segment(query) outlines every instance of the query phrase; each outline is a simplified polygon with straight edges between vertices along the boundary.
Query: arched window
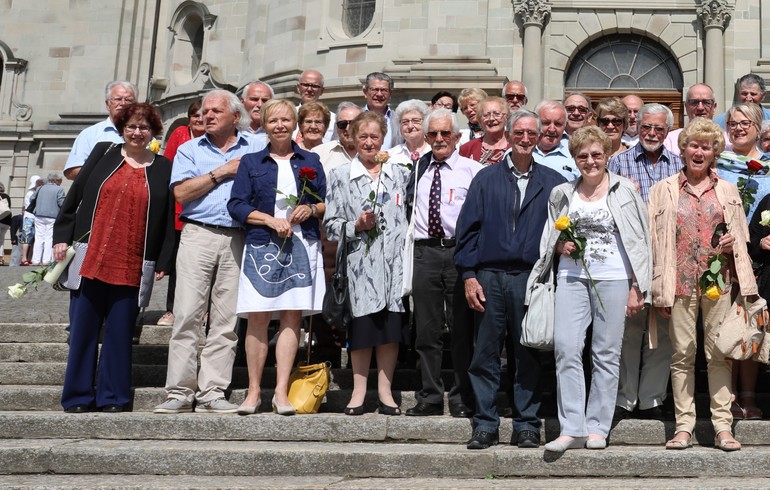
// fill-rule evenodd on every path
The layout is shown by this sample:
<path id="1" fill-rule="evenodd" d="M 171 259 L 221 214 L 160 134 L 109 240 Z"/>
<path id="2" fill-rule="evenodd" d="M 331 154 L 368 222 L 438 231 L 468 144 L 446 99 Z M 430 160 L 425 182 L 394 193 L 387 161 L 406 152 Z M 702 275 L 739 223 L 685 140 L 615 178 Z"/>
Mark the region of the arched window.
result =
<path id="1" fill-rule="evenodd" d="M 211 27 L 216 17 L 210 14 L 205 6 L 201 3 L 188 0 L 182 3 L 177 9 L 173 16 L 169 29 L 173 32 L 171 50 L 171 76 L 175 85 L 182 86 L 192 81 L 196 76 L 203 62 L 204 54 L 204 44 L 206 40 L 205 31 Z"/>
<path id="2" fill-rule="evenodd" d="M 369 27 L 372 22 L 375 10 L 375 0 L 344 0 L 343 7 L 343 16 L 342 23 L 346 34 L 351 37 L 355 37 L 361 34 Z"/>

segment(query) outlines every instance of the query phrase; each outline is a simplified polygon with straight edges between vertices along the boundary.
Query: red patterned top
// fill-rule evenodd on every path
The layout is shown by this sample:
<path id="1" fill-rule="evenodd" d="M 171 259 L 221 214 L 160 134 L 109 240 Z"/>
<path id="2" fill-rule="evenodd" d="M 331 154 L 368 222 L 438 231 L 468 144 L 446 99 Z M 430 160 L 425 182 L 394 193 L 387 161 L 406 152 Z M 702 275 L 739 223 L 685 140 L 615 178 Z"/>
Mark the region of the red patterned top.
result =
<path id="1" fill-rule="evenodd" d="M 702 274 L 706 269 L 709 257 L 717 251 L 711 245 L 711 239 L 716 226 L 725 221 L 722 207 L 718 201 L 714 187 L 718 179 L 714 170 L 710 171 L 708 187 L 699 195 L 697 191 L 690 186 L 683 170 L 679 175 L 679 196 L 677 214 L 676 236 L 677 276 L 675 295 L 680 296 L 691 296 L 697 291 L 700 296 L 699 281 Z M 730 279 L 732 275 L 731 267 L 727 267 L 724 272 L 724 276 L 727 286 L 723 292 L 729 291 Z"/>
<path id="2" fill-rule="evenodd" d="M 488 149 L 484 147 L 482 140 L 484 138 L 476 138 L 462 145 L 459 151 L 461 156 L 472 159 L 486 166 L 496 163 L 502 160 L 505 154 L 510 147 L 508 143 L 505 149 Z"/>
<path id="3" fill-rule="evenodd" d="M 82 276 L 91 279 L 96 279 L 109 284 L 139 287 L 141 281 L 149 192 L 144 168 L 136 169 L 123 162 L 117 171 L 103 183 L 94 216 L 88 249 L 81 271 Z"/>

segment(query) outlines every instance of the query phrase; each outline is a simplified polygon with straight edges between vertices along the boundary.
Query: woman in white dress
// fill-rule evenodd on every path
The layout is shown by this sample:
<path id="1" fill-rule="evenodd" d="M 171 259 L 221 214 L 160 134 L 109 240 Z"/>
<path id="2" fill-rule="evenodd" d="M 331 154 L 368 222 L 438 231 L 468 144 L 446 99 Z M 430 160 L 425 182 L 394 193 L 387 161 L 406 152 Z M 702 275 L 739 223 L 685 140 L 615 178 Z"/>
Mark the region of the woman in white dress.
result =
<path id="1" fill-rule="evenodd" d="M 249 380 L 248 395 L 237 412 L 244 415 L 256 413 L 261 403 L 261 380 L 268 349 L 268 325 L 272 319 L 281 319 L 276 349 L 277 368 L 275 393 L 272 402 L 273 410 L 283 416 L 296 413 L 288 399 L 288 381 L 298 346 L 301 318 L 320 312 L 325 289 L 319 225 L 325 210 L 326 178 L 318 156 L 302 149 L 290 139 L 297 123 L 297 114 L 293 105 L 285 100 L 272 99 L 261 108 L 262 120 L 269 141 L 265 150 L 242 157 L 227 207 L 231 215 L 244 225 L 246 236 L 238 295 L 237 314 L 249 317 L 245 343 Z"/>

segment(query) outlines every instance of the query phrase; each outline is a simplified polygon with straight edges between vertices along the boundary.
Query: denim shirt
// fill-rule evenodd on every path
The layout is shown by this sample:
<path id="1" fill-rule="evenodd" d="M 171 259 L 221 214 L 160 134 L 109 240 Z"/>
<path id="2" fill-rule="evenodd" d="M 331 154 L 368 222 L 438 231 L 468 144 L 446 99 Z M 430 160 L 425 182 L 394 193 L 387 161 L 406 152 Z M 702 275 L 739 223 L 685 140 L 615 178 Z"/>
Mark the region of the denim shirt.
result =
<path id="1" fill-rule="evenodd" d="M 269 215 L 274 215 L 277 193 L 278 164 L 270 155 L 270 144 L 260 152 L 248 154 L 242 157 L 233 183 L 230 199 L 226 205 L 231 217 L 246 228 L 246 244 L 261 245 L 269 243 L 271 234 L 276 233 L 267 225 L 252 225 L 246 223 L 249 214 L 256 210 Z M 324 200 L 326 196 L 326 177 L 318 155 L 301 149 L 296 144 L 292 143 L 294 154 L 290 157 L 291 167 L 294 174 L 299 197 L 304 182 L 299 178 L 299 169 L 307 167 L 316 171 L 316 178 L 308 181 L 308 188 Z M 320 240 L 319 219 L 311 217 L 300 224 L 304 238 L 311 240 Z M 322 202 L 307 193 L 300 199 L 300 204 L 313 204 Z"/>

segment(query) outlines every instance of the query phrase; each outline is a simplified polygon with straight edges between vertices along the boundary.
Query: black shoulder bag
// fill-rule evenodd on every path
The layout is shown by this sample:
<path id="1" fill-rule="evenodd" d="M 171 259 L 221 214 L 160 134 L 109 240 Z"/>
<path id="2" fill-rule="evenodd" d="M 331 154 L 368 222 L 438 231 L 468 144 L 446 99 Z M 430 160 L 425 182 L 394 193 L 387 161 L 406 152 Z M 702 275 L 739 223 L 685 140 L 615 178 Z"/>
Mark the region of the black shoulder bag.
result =
<path id="1" fill-rule="evenodd" d="M 352 314 L 349 294 L 347 268 L 347 257 L 348 253 L 347 249 L 346 222 L 342 227 L 342 237 L 339 243 L 336 254 L 336 269 L 331 279 L 331 283 L 327 289 L 323 298 L 322 313 L 323 320 L 328 324 L 341 330 L 347 328 L 352 319 Z"/>

